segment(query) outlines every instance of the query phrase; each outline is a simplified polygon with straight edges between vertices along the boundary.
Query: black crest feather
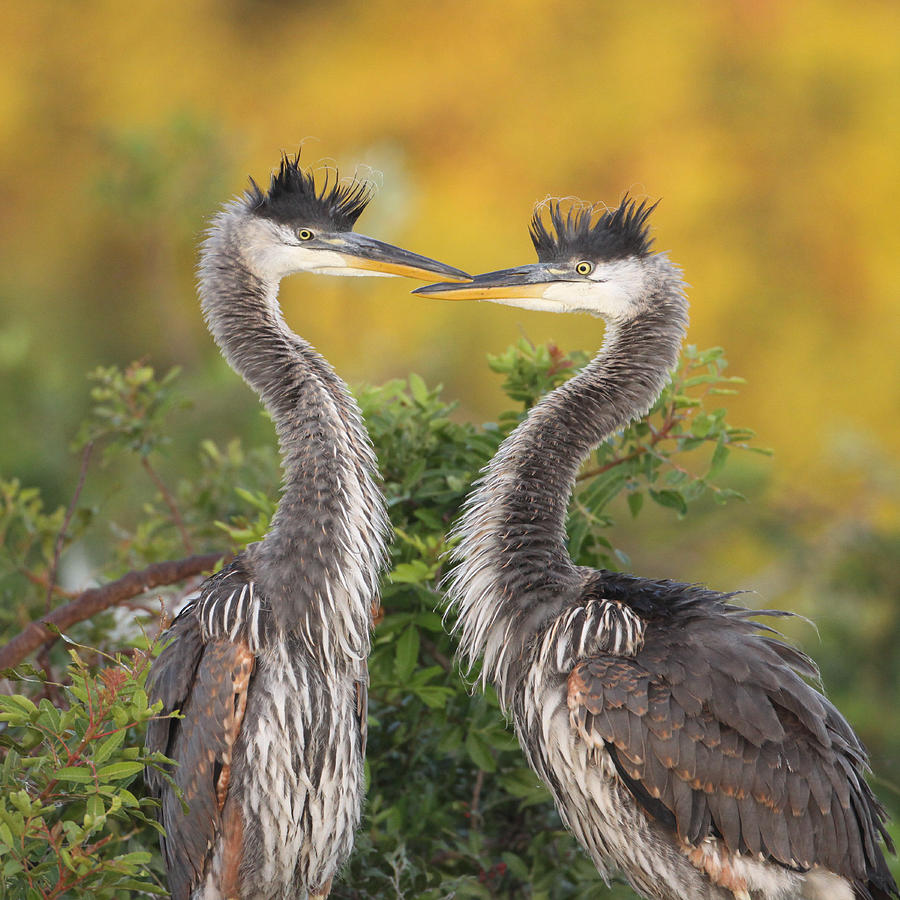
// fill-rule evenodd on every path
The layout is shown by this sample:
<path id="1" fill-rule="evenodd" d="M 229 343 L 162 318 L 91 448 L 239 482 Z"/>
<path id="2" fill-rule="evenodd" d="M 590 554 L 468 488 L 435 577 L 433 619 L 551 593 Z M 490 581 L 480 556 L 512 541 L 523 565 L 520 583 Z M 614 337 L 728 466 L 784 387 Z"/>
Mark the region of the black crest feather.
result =
<path id="1" fill-rule="evenodd" d="M 293 157 L 283 154 L 278 172 L 273 173 L 268 191 L 264 193 L 252 178 L 248 197 L 253 213 L 284 223 L 316 226 L 332 231 L 350 231 L 361 214 L 373 197 L 374 189 L 370 183 L 354 178 L 350 181 L 341 181 L 338 171 L 326 170 L 321 186 L 317 189 L 314 174 L 300 167 L 300 151 Z"/>
<path id="2" fill-rule="evenodd" d="M 535 211 L 530 228 L 530 234 L 540 262 L 566 260 L 577 256 L 606 261 L 634 256 L 643 257 L 649 254 L 652 246 L 647 219 L 659 203 L 639 203 L 626 194 L 617 208 L 605 210 L 595 218 L 595 207 L 573 206 L 564 212 L 559 201 L 550 201 L 545 207 L 542 203 Z"/>

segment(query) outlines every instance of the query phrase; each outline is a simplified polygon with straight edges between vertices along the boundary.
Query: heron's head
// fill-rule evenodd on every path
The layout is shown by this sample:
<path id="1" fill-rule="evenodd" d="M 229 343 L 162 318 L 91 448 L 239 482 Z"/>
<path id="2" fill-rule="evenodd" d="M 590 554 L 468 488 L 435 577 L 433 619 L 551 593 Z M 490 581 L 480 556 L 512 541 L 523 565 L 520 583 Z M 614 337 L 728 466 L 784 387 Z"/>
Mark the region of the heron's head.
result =
<path id="1" fill-rule="evenodd" d="M 253 271 L 265 279 L 275 281 L 297 272 L 352 276 L 406 276 L 426 281 L 468 282 L 469 276 L 460 269 L 353 232 L 355 223 L 373 197 L 374 189 L 371 183 L 357 179 L 341 180 L 336 172 L 326 171 L 317 187 L 315 174 L 300 167 L 299 153 L 294 157 L 283 156 L 278 171 L 273 174 L 268 190 L 264 191 L 251 179 L 251 188 L 237 205 L 240 210 L 240 251 Z"/>
<path id="2" fill-rule="evenodd" d="M 414 290 L 415 294 L 454 300 L 483 300 L 525 308 L 558 312 L 587 312 L 611 321 L 623 321 L 634 317 L 646 307 L 650 283 L 660 275 L 651 260 L 659 258 L 652 253 L 647 219 L 657 204 L 638 203 L 626 195 L 617 208 L 598 211 L 595 207 L 573 206 L 564 211 L 557 200 L 539 205 L 533 216 L 530 233 L 539 261 L 533 264 L 482 274 L 465 284 L 433 284 Z"/>

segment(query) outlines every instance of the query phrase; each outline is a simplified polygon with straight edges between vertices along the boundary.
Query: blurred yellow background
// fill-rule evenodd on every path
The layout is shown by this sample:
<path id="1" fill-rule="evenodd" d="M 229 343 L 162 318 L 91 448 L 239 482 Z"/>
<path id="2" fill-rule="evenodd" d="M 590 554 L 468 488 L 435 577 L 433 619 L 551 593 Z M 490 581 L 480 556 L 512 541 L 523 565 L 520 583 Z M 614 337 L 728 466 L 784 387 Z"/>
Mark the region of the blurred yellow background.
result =
<path id="1" fill-rule="evenodd" d="M 300 146 L 309 165 L 337 163 L 346 174 L 363 165 L 383 187 L 357 228 L 474 272 L 531 260 L 527 226 L 533 203 L 549 195 L 615 203 L 626 190 L 663 201 L 654 216 L 657 248 L 669 250 L 692 286 L 692 343 L 725 345 L 735 373 L 750 381 L 730 406 L 732 420 L 753 427 L 777 455 L 770 477 L 835 506 L 861 504 L 869 515 L 896 524 L 895 487 L 884 474 L 900 443 L 898 288 L 900 5 L 894 2 L 609 3 L 605 2 L 308 3 L 163 1 L 123 3 L 10 3 L 3 12 L 0 75 L 0 151 L 3 199 L 0 345 L 4 438 L 0 465 L 61 485 L 55 464 L 85 403 L 83 373 L 94 365 L 146 356 L 159 368 L 178 362 L 191 374 L 218 363 L 195 304 L 193 272 L 197 239 L 215 205 L 246 186 L 246 176 L 265 179 L 281 151 Z M 501 393 L 482 361 L 521 335 L 589 350 L 600 344 L 602 327 L 590 319 L 413 299 L 406 282 L 302 277 L 287 283 L 282 296 L 290 324 L 313 341 L 350 382 L 378 381 L 414 370 L 446 387 L 476 419 L 495 417 Z"/>

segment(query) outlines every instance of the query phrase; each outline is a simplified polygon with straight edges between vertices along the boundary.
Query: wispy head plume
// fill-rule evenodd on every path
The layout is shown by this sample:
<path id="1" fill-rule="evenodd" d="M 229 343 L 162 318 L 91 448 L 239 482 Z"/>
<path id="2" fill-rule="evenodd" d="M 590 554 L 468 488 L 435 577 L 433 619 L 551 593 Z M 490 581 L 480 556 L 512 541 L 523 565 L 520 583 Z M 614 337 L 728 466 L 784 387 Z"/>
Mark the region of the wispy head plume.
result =
<path id="1" fill-rule="evenodd" d="M 560 200 L 546 199 L 536 206 L 530 228 L 530 234 L 540 261 L 559 261 L 583 256 L 596 260 L 611 260 L 630 257 L 644 257 L 650 253 L 652 245 L 647 220 L 658 204 L 644 200 L 639 203 L 626 193 L 616 209 L 593 206 L 573 198 Z"/>

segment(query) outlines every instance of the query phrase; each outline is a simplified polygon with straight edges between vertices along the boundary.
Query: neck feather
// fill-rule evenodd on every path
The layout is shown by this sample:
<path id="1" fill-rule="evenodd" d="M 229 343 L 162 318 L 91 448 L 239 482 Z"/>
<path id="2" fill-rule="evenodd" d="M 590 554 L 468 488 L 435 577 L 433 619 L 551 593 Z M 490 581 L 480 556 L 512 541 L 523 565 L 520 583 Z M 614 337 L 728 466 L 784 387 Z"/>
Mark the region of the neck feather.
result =
<path id="1" fill-rule="evenodd" d="M 246 550 L 253 577 L 267 598 L 279 629 L 305 636 L 316 645 L 323 628 L 351 655 L 366 656 L 371 608 L 376 599 L 378 579 L 385 560 L 387 521 L 383 498 L 376 485 L 377 464 L 358 407 L 341 379 L 311 345 L 288 329 L 277 302 L 278 283 L 259 274 L 242 252 L 241 216 L 227 209 L 215 222 L 202 252 L 199 292 L 207 324 L 226 359 L 260 397 L 272 417 L 278 436 L 284 476 L 282 496 L 265 539 Z"/>
<path id="2" fill-rule="evenodd" d="M 675 365 L 687 325 L 687 303 L 679 273 L 664 256 L 656 256 L 648 279 L 645 311 L 628 321 L 610 324 L 601 351 L 583 371 L 543 399 L 503 443 L 469 497 L 457 531 L 461 539 L 453 557 L 459 562 L 450 579 L 449 596 L 459 615 L 460 650 L 470 663 L 484 655 L 483 678 L 495 678 L 505 659 L 515 655 L 521 641 L 578 594 L 582 579 L 567 551 L 565 526 L 567 509 L 580 465 L 595 447 L 652 406 Z"/>

